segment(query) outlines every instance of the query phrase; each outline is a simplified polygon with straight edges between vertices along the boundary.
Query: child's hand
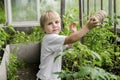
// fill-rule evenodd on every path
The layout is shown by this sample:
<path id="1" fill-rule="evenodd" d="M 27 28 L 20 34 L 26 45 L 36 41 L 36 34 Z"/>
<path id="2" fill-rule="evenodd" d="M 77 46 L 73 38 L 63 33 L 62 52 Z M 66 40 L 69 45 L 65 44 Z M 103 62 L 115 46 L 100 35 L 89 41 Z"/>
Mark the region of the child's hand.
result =
<path id="1" fill-rule="evenodd" d="M 87 26 L 88 29 L 91 29 L 97 26 L 98 26 L 99 22 L 99 20 L 94 16 L 92 17 L 91 17 L 86 26 Z"/>
<path id="2" fill-rule="evenodd" d="M 100 11 L 96 13 L 96 14 L 92 16 L 87 24 L 88 29 L 94 28 L 95 26 L 100 25 L 103 20 L 107 17 L 107 13 L 105 11 L 101 10 Z"/>
<path id="3" fill-rule="evenodd" d="M 76 22 L 72 22 L 70 25 L 70 30 L 72 33 L 77 31 L 76 25 L 78 24 Z"/>

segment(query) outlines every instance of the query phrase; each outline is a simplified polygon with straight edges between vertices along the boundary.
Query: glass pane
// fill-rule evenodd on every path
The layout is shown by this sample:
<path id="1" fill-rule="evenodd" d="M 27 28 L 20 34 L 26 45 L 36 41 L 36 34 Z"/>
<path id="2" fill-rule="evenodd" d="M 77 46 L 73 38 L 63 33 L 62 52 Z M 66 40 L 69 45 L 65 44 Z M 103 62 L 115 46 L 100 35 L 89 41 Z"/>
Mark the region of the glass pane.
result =
<path id="1" fill-rule="evenodd" d="M 48 10 L 54 10 L 60 13 L 60 6 L 61 0 L 40 0 L 40 10 L 41 14 Z"/>
<path id="2" fill-rule="evenodd" d="M 65 0 L 65 13 L 67 18 L 67 16 L 71 17 L 72 21 L 75 21 L 73 20 L 78 21 L 79 19 L 79 0 Z"/>
<path id="3" fill-rule="evenodd" d="M 12 21 L 15 22 L 31 21 L 37 21 L 37 0 L 11 0 L 12 14 Z"/>

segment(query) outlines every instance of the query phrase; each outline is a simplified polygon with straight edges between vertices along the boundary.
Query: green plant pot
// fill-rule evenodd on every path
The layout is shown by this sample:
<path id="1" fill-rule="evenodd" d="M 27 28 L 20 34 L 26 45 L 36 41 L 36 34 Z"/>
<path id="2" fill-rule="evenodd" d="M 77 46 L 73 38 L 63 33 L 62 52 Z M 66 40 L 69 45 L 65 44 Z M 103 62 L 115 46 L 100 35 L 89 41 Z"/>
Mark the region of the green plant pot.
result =
<path id="1" fill-rule="evenodd" d="M 19 58 L 23 60 L 28 63 L 39 63 L 40 61 L 40 43 L 38 42 L 34 42 L 36 43 L 26 43 L 14 44 L 10 44 L 10 51 L 11 53 L 15 53 L 17 56 Z"/>

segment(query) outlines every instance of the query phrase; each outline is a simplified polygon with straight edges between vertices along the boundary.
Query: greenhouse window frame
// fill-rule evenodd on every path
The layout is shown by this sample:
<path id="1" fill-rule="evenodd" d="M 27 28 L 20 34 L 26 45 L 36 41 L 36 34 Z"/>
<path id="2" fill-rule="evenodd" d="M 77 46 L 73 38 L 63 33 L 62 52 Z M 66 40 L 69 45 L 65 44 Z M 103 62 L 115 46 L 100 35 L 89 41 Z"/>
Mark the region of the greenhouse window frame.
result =
<path id="1" fill-rule="evenodd" d="M 30 27 L 35 26 L 39 26 L 40 24 L 39 25 L 40 11 L 40 6 L 39 8 L 40 4 L 40 1 L 38 0 L 36 2 L 36 6 L 37 10 L 36 8 L 37 17 L 36 15 L 37 19 L 32 21 L 33 20 L 29 21 L 20 21 L 16 22 L 18 21 L 13 21 L 12 16 L 13 16 L 12 11 L 12 7 L 11 2 L 12 4 L 11 0 L 4 0 L 5 4 L 5 9 L 6 21 L 6 25 L 11 25 L 15 27 L 28 27 L 26 26 Z"/>

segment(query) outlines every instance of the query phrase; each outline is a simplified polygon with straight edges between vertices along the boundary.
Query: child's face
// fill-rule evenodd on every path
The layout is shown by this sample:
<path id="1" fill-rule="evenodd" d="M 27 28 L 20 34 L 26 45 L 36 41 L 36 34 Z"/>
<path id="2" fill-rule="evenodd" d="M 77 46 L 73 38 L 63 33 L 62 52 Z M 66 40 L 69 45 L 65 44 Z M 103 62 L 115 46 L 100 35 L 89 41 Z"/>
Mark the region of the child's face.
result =
<path id="1" fill-rule="evenodd" d="M 44 32 L 50 34 L 59 34 L 59 33 L 61 30 L 61 23 L 59 19 L 54 19 L 47 21 L 44 26 Z"/>

